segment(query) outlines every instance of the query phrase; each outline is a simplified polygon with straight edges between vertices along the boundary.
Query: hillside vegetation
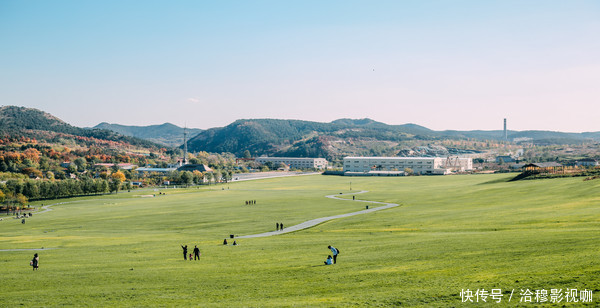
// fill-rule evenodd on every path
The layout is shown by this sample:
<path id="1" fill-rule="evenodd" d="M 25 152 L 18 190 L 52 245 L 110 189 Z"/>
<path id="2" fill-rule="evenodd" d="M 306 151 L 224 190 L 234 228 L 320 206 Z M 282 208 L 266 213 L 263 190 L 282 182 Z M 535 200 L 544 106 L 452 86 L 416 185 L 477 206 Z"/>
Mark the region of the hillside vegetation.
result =
<path id="1" fill-rule="evenodd" d="M 495 148 L 497 143 L 502 143 L 503 131 L 434 131 L 415 124 L 389 125 L 369 119 L 342 119 L 327 123 L 295 120 L 257 119 L 237 120 L 226 127 L 205 130 L 189 141 L 188 146 L 191 151 L 203 150 L 210 152 L 230 152 L 240 156 L 248 149 L 253 156 L 267 155 L 276 156 L 322 157 L 334 162 L 344 156 L 352 155 L 361 156 L 385 156 L 410 155 L 441 156 L 475 152 L 485 149 Z M 584 133 L 580 134 L 542 131 L 525 131 L 521 132 L 509 131 L 509 138 L 531 138 L 528 142 L 534 144 L 578 144 L 600 140 L 600 133 Z"/>
<path id="2" fill-rule="evenodd" d="M 113 131 L 126 136 L 130 136 L 151 141 L 163 145 L 170 147 L 177 147 L 183 144 L 183 133 L 184 129 L 175 125 L 170 123 L 166 123 L 158 125 L 140 126 L 130 126 L 103 122 L 93 127 L 96 129 L 101 129 Z M 195 136 L 202 131 L 201 129 L 189 128 L 187 129 L 188 139 L 189 139 Z"/>
<path id="3" fill-rule="evenodd" d="M 112 131 L 96 129 L 91 130 L 74 127 L 47 113 L 35 109 L 10 106 L 0 107 L 0 208 L 13 210 L 27 206 L 27 199 L 41 199 L 91 194 L 100 194 L 118 190 L 125 179 L 131 181 L 135 175 L 127 170 L 120 172 L 118 167 L 109 169 L 107 166 L 123 163 L 141 166 L 148 164 L 164 164 L 174 160 L 175 153 L 167 150 L 152 142 L 132 137 L 123 136 Z"/>
<path id="4" fill-rule="evenodd" d="M 101 144 L 106 144 L 112 146 L 136 146 L 148 148 L 159 148 L 157 144 L 146 140 L 132 137 L 124 136 L 109 130 L 99 129 L 85 129 L 73 126 L 48 113 L 33 108 L 29 108 L 12 106 L 4 106 L 0 108 L 0 137 L 5 139 L 8 138 L 19 138 L 24 137 L 37 139 L 38 141 L 59 142 L 59 139 L 69 139 L 76 143 L 88 145 Z"/>
<path id="5" fill-rule="evenodd" d="M 240 156 L 248 149 L 252 155 L 295 156 L 304 157 L 308 156 L 325 157 L 331 160 L 338 159 L 343 156 L 371 150 L 380 146 L 381 150 L 385 151 L 405 141 L 415 140 L 432 140 L 437 137 L 429 134 L 430 130 L 413 125 L 401 126 L 391 126 L 368 119 L 358 120 L 345 119 L 327 123 L 293 120 L 261 119 L 253 120 L 239 120 L 225 127 L 209 129 L 200 133 L 189 141 L 188 146 L 191 150 L 203 150 L 211 152 L 230 152 Z"/>

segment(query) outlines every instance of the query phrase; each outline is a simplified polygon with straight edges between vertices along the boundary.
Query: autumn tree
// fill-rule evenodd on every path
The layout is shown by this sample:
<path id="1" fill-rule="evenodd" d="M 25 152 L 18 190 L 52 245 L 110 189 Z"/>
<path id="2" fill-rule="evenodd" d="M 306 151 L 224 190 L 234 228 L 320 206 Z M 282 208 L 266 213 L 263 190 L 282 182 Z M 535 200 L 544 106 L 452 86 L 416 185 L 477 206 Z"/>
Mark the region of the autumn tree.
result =
<path id="1" fill-rule="evenodd" d="M 117 193 L 121 186 L 121 184 L 126 178 L 122 171 L 116 171 L 111 174 L 111 178 L 110 189 L 111 191 L 115 191 L 115 193 Z"/>
<path id="2" fill-rule="evenodd" d="M 30 149 L 26 149 L 23 153 L 27 158 L 36 163 L 39 162 L 40 158 L 41 152 L 34 148 L 28 148 Z"/>
<path id="3" fill-rule="evenodd" d="M 193 176 L 193 182 L 198 185 L 198 184 L 203 184 L 204 174 L 198 170 L 195 170 L 192 172 Z"/>
<path id="4" fill-rule="evenodd" d="M 22 207 L 26 205 L 29 199 L 22 194 L 17 194 L 15 198 L 18 204 Z"/>

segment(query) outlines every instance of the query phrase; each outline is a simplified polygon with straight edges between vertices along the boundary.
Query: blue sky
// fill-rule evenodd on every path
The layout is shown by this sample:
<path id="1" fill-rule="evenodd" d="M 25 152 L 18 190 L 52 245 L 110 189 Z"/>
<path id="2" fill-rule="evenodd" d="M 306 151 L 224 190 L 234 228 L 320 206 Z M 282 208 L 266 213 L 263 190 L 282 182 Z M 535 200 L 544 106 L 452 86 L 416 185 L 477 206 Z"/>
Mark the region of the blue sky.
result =
<path id="1" fill-rule="evenodd" d="M 502 129 L 502 118 L 508 118 L 509 129 L 521 130 L 600 131 L 597 115 L 600 108 L 600 2 L 596 1 L 83 1 L 22 1 L 0 0 L 0 104 L 40 108 L 76 126 L 93 126 L 101 122 L 135 125 L 149 125 L 167 122 L 201 128 L 224 126 L 239 118 L 282 118 L 327 122 L 340 118 L 369 118 L 390 124 L 416 123 L 433 129 Z"/>

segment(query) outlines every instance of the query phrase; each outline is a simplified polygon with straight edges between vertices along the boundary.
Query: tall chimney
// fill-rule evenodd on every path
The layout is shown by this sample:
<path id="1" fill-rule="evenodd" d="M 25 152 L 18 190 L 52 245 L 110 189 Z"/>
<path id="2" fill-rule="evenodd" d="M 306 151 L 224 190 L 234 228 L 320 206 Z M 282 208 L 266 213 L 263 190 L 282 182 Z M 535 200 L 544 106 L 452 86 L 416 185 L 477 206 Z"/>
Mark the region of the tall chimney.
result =
<path id="1" fill-rule="evenodd" d="M 184 152 L 183 154 L 182 165 L 185 165 L 187 162 L 187 138 L 186 126 L 184 126 Z"/>

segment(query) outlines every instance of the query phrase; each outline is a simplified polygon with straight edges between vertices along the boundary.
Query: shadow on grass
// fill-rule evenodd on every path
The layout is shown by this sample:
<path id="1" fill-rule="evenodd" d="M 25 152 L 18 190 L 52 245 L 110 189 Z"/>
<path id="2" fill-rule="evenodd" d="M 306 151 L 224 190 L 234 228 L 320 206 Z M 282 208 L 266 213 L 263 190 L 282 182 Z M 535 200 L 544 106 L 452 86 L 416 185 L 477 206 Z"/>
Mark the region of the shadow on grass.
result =
<path id="1" fill-rule="evenodd" d="M 514 178 L 514 176 L 513 176 L 502 177 L 504 178 L 495 179 L 490 181 L 484 182 L 477 184 L 478 185 L 484 185 L 491 184 L 504 183 L 512 181 Z"/>

